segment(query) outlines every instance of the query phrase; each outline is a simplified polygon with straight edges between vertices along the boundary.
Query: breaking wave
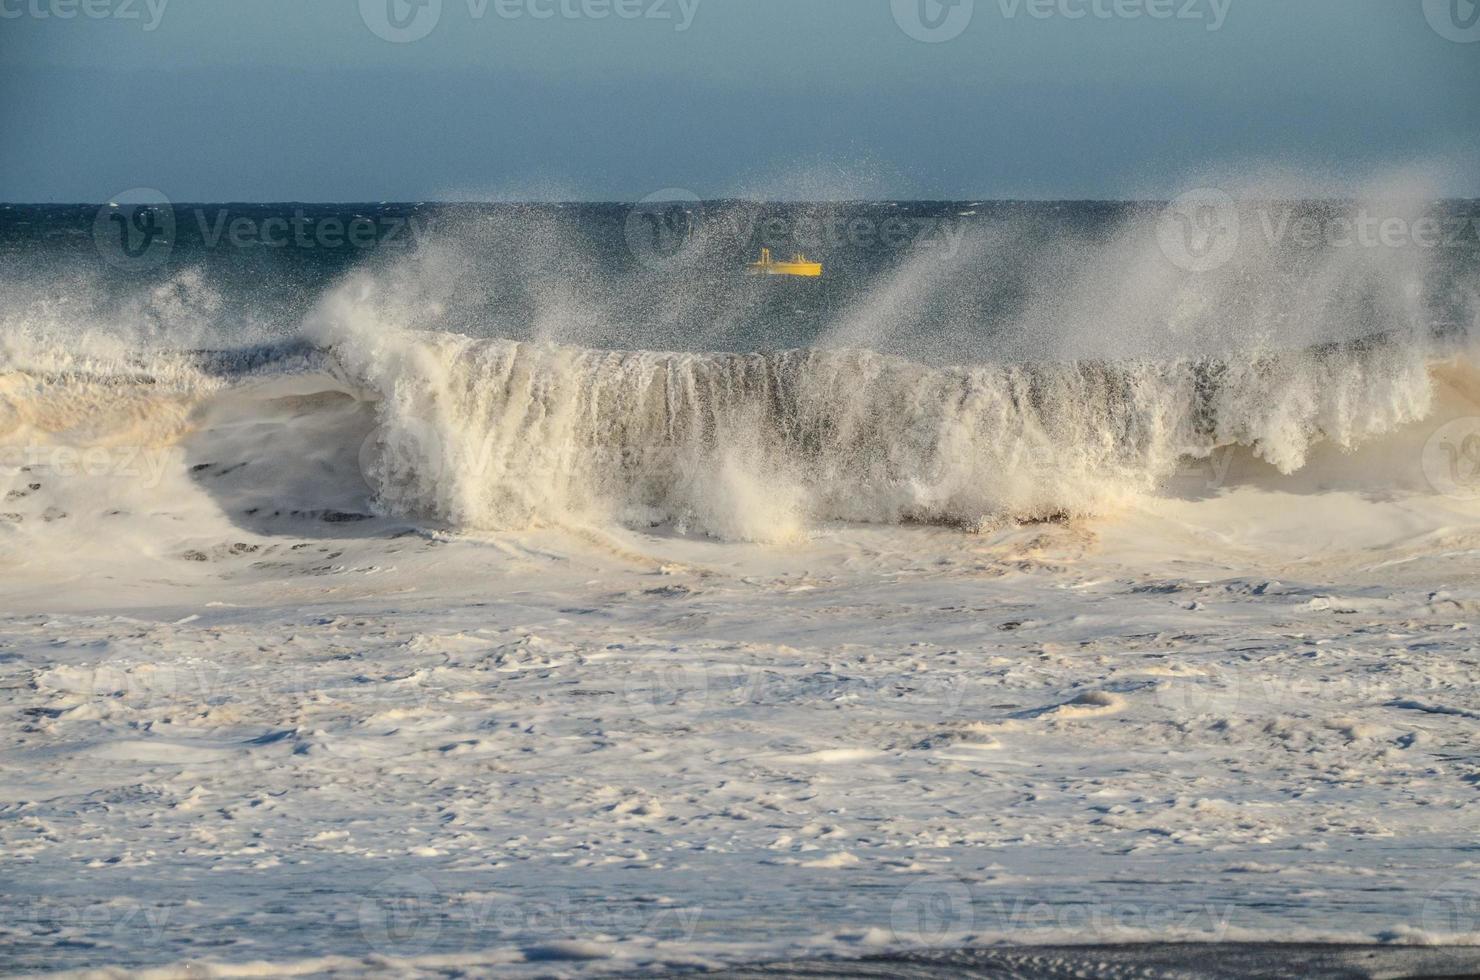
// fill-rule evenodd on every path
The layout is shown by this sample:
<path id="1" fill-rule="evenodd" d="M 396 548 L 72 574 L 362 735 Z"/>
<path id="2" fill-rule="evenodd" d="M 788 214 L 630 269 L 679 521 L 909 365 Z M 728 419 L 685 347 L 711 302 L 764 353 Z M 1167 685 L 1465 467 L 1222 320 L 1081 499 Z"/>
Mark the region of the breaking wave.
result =
<path id="1" fill-rule="evenodd" d="M 778 540 L 825 521 L 948 523 L 966 525 L 1100 513 L 1157 488 L 1184 459 L 1206 457 L 1221 446 L 1245 446 L 1284 474 L 1299 469 L 1318 443 L 1350 448 L 1427 416 L 1435 399 L 1428 352 L 1379 340 L 1246 358 L 1055 362 L 934 367 L 865 350 L 800 350 L 754 354 L 623 351 L 412 332 L 317 347 L 288 345 L 228 353 L 163 355 L 152 363 L 11 368 L 0 381 L 0 442 L 6 445 L 155 446 L 209 438 L 223 415 L 308 427 L 315 412 L 352 401 L 358 422 L 329 432 L 356 466 L 336 479 L 364 481 L 371 506 L 382 513 L 483 530 L 609 520 L 639 526 L 665 523 L 727 539 Z M 279 468 L 293 461 L 232 460 Z"/>
<path id="2" fill-rule="evenodd" d="M 1187 361 L 930 367 L 866 351 L 805 350 L 753 355 L 613 352 L 442 335 L 410 338 L 403 356 L 354 365 L 377 393 L 380 431 L 369 470 L 383 506 L 463 525 L 498 528 L 573 515 L 695 526 L 723 537 L 770 538 L 823 520 L 962 523 L 1097 513 L 1132 494 L 1152 491 L 1186 457 L 1204 457 L 1221 445 L 1244 445 L 1286 473 L 1300 467 L 1313 444 L 1326 439 L 1346 448 L 1425 416 L 1432 399 L 1426 362 L 1409 351 L 1380 344 L 1235 361 Z"/>
<path id="3" fill-rule="evenodd" d="M 693 248 L 717 264 L 668 274 L 563 270 L 546 289 L 549 256 L 569 253 L 555 231 L 512 256 L 508 231 L 452 232 L 399 263 L 351 271 L 271 340 L 249 344 L 252 304 L 224 301 L 198 271 L 187 270 L 107 315 L 135 319 L 148 343 L 130 343 L 127 330 L 78 323 L 74 296 L 0 306 L 0 449 L 188 446 L 192 466 L 227 466 L 268 488 L 291 484 L 383 514 L 478 530 L 599 522 L 671 526 L 727 539 L 781 541 L 828 521 L 943 523 L 966 526 L 1101 514 L 1159 488 L 1185 461 L 1240 446 L 1283 475 L 1299 470 L 1319 445 L 1351 449 L 1429 417 L 1436 407 L 1435 365 L 1452 360 L 1465 378 L 1478 299 L 1465 254 L 1437 277 L 1433 255 L 1417 249 L 1307 248 L 1247 241 L 1218 268 L 1193 275 L 1165 261 L 1153 213 L 1079 227 L 1050 208 L 960 231 L 953 254 L 932 253 L 856 279 L 849 298 L 808 308 L 830 318 L 794 349 L 769 350 L 763 332 L 795 294 L 726 279 L 735 242 L 698 238 Z M 701 350 L 708 325 L 744 322 L 750 353 Z M 201 352 L 201 336 L 236 338 L 239 348 Z M 507 286 L 520 296 L 503 306 L 485 300 Z M 474 258 L 488 253 L 504 264 L 489 273 Z M 639 343 L 607 343 L 624 332 Z"/>

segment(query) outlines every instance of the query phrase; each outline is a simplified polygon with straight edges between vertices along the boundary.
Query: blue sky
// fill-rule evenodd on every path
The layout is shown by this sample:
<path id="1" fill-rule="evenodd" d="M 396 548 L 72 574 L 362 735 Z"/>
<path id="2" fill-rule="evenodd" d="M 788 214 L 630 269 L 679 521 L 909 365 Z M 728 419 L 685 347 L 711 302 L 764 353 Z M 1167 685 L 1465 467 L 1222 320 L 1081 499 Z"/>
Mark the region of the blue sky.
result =
<path id="1" fill-rule="evenodd" d="M 415 0 L 186 0 L 0 0 L 0 200 L 99 202 L 132 187 L 155 187 L 174 200 L 634 199 L 674 186 L 705 196 L 1051 198 L 1172 196 L 1193 174 L 1275 165 L 1351 180 L 1421 162 L 1439 166 L 1444 193 L 1480 197 L 1480 41 L 1469 41 L 1469 0 L 964 0 L 944 9 L 934 0 Z M 410 40 L 386 40 L 388 12 L 409 24 Z M 943 25 L 933 43 L 919 39 L 933 17 Z M 1435 23 L 1452 6 L 1460 21 Z"/>

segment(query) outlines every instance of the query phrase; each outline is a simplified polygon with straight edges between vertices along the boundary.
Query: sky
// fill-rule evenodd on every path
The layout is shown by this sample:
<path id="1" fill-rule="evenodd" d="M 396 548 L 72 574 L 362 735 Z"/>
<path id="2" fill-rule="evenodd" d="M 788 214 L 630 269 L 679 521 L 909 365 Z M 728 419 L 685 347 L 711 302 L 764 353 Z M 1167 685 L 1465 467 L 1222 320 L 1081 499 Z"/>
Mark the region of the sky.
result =
<path id="1" fill-rule="evenodd" d="M 1480 197 L 1480 27 L 1477 0 L 949 0 L 577 0 L 0 0 L 0 201 L 100 202 L 145 186 L 175 201 L 634 200 L 676 189 L 705 198 L 1168 198 L 1205 175 L 1278 166 L 1345 182 L 1421 165 L 1437 172 L 1444 195 Z"/>

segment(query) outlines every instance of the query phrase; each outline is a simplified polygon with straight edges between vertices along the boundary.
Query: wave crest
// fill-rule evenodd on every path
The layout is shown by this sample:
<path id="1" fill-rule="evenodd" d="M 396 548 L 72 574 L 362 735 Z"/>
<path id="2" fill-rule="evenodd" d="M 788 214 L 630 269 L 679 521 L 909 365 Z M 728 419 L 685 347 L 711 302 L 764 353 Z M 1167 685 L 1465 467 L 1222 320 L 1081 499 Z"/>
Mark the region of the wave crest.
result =
<path id="1" fill-rule="evenodd" d="M 1190 360 L 1011 364 L 937 368 L 863 350 L 799 350 L 768 354 L 703 354 L 598 350 L 436 334 L 409 334 L 358 353 L 342 347 L 338 353 L 376 395 L 379 429 L 363 459 L 381 506 L 392 513 L 425 515 L 460 526 L 496 528 L 575 519 L 678 524 L 729 538 L 772 541 L 826 520 L 978 524 L 999 519 L 1087 515 L 1111 508 L 1128 496 L 1154 490 L 1186 456 L 1204 457 L 1222 445 L 1244 445 L 1285 473 L 1301 467 L 1312 445 L 1327 440 L 1346 448 L 1425 416 L 1433 400 L 1425 357 L 1411 348 L 1375 342 L 1232 360 Z"/>

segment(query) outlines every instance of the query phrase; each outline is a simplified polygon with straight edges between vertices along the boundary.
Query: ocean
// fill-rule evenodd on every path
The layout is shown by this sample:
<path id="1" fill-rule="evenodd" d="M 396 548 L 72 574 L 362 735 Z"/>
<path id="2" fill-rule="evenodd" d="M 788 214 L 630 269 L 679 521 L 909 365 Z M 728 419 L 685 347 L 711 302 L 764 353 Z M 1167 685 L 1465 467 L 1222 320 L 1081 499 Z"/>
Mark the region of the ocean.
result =
<path id="1" fill-rule="evenodd" d="M 1480 527 L 1480 202 L 1427 200 L 1389 188 L 1359 200 L 1201 192 L 1169 202 L 706 202 L 678 192 L 636 204 L 178 204 L 144 194 L 105 205 L 0 205 L 0 853 L 0 971 L 121 969 L 573 975 L 1052 944 L 1044 970 L 1078 962 L 1063 946 L 1179 942 L 1392 944 L 1480 943 L 1474 862 Z M 823 263 L 817 278 L 754 274 L 760 249 Z"/>

